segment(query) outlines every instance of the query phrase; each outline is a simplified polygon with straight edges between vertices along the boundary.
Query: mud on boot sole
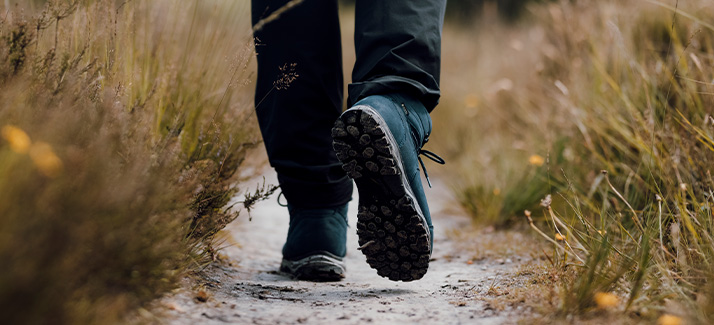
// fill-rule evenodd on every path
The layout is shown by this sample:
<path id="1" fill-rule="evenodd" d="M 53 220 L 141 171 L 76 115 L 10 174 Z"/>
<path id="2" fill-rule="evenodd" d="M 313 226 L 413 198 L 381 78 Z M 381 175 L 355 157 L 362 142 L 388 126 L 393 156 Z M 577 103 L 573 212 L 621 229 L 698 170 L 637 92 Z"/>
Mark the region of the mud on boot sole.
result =
<path id="1" fill-rule="evenodd" d="M 366 257 L 369 265 L 377 271 L 379 275 L 394 281 L 411 281 L 421 279 L 427 271 L 430 255 L 430 234 L 418 203 L 409 185 L 397 144 L 386 123 L 378 113 L 368 106 L 356 106 L 345 112 L 336 122 L 332 130 L 333 146 L 344 170 L 356 182 L 359 193 L 359 202 L 357 228 L 360 248 Z"/>

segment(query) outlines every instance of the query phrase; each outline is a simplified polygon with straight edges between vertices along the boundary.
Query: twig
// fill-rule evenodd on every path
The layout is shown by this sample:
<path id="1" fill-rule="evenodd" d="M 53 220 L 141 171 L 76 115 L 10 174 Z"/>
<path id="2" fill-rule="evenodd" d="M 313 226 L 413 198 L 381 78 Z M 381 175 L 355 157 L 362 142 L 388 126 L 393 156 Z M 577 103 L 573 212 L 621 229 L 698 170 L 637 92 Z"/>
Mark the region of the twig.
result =
<path id="1" fill-rule="evenodd" d="M 663 236 L 662 225 L 662 198 L 657 193 L 656 197 L 658 204 L 658 215 L 659 237 L 660 245 L 661 249 L 666 250 L 664 246 Z"/>
<path id="2" fill-rule="evenodd" d="M 568 251 L 567 249 L 558 243 L 540 230 L 539 228 L 535 226 L 533 221 L 530 215 L 530 211 L 526 211 L 526 216 L 528 220 L 531 227 L 532 228 L 547 240 L 554 244 L 555 245 L 559 248 L 564 251 Z M 580 262 L 585 263 L 585 261 L 581 259 L 578 255 L 573 252 L 573 254 Z"/>
<path id="3" fill-rule="evenodd" d="M 542 251 L 547 259 L 548 259 L 552 266 L 555 267 L 555 263 L 554 262 L 543 248 Z"/>
<path id="4" fill-rule="evenodd" d="M 372 240 L 368 242 L 358 248 L 358 250 L 362 250 L 375 243 L 375 240 Z"/>
<path id="5" fill-rule="evenodd" d="M 566 238 L 570 238 L 575 241 L 579 249 L 583 251 L 588 252 L 586 248 L 580 243 L 574 235 L 568 226 L 563 223 L 560 219 L 556 217 L 550 206 L 547 207 L 548 211 L 553 221 L 556 230 L 562 237 Z M 566 236 L 564 236 L 556 224 L 556 223 L 566 230 Z M 565 244 L 574 252 L 573 248 L 567 240 L 564 240 Z"/>
<path id="6" fill-rule="evenodd" d="M 604 175 L 607 182 L 610 187 L 615 194 L 625 203 L 632 213 L 633 215 L 633 220 L 643 233 L 644 233 L 644 229 L 638 218 L 638 215 L 629 203 L 616 189 L 609 180 L 608 173 L 605 169 L 600 172 Z M 634 238 L 631 237 L 633 240 L 634 242 Z M 638 246 L 639 248 L 639 243 Z"/>
<path id="7" fill-rule="evenodd" d="M 262 19 L 255 24 L 252 28 L 253 34 L 263 29 L 265 25 L 274 21 L 278 19 L 281 15 L 300 4 L 305 0 L 292 0 L 283 6 L 279 8 L 272 13 L 267 17 Z"/>

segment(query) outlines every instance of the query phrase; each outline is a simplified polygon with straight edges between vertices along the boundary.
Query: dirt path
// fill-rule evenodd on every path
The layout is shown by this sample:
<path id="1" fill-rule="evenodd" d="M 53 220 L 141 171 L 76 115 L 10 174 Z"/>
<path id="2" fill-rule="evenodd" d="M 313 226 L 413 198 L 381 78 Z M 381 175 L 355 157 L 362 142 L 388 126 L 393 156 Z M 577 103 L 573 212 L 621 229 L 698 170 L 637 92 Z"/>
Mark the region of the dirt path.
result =
<path id="1" fill-rule="evenodd" d="M 410 283 L 394 282 L 381 278 L 366 264 L 364 256 L 358 250 L 355 230 L 357 197 L 350 205 L 350 228 L 348 237 L 347 276 L 345 280 L 335 283 L 315 283 L 295 280 L 277 271 L 281 260 L 281 248 L 287 233 L 288 221 L 287 210 L 279 206 L 274 198 L 257 206 L 252 213 L 252 222 L 245 213 L 227 229 L 232 237 L 233 245 L 223 250 L 229 261 L 215 264 L 205 273 L 201 288 L 187 288 L 160 301 L 163 316 L 160 321 L 178 324 L 212 323 L 265 324 L 364 324 L 424 323 L 457 324 L 498 324 L 514 322 L 522 310 L 514 309 L 497 311 L 489 305 L 487 297 L 490 288 L 510 274 L 527 258 L 485 259 L 468 263 L 470 252 L 465 252 L 463 242 L 447 235 L 452 229 L 470 229 L 470 219 L 456 209 L 449 189 L 442 183 L 436 182 L 428 193 L 436 230 L 433 257 L 428 273 L 422 280 Z M 274 174 L 270 171 L 265 175 L 269 182 L 276 183 Z M 199 302 L 200 291 L 207 293 L 207 302 Z"/>

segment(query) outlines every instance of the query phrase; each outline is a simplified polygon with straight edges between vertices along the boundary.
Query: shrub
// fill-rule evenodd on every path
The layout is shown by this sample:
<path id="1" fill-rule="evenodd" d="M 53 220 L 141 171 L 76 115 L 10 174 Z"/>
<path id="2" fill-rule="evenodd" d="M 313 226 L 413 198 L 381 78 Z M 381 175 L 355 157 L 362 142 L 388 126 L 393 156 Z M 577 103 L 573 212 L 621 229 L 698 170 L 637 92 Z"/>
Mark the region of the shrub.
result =
<path id="1" fill-rule="evenodd" d="M 236 172 L 248 149 L 258 144 L 253 125 L 250 90 L 244 88 L 251 80 L 247 72 L 252 55 L 249 25 L 235 14 L 246 8 L 233 4 L 218 8 L 202 2 L 184 5 L 150 1 L 115 2 L 110 0 L 88 1 L 49 1 L 41 12 L 25 14 L 17 8 L 0 23 L 0 222 L 0 303 L 5 323 L 112 323 L 177 285 L 177 280 L 211 260 L 213 235 L 238 215 L 226 206 L 236 191 Z M 246 32 L 233 38 L 236 30 Z"/>

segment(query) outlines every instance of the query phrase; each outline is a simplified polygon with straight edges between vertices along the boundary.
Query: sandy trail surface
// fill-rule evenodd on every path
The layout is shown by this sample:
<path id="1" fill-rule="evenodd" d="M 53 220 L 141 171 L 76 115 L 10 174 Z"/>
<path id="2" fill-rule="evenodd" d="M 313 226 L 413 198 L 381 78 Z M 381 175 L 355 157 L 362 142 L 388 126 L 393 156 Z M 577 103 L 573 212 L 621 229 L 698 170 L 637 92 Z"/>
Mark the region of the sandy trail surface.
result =
<path id="1" fill-rule="evenodd" d="M 381 277 L 367 265 L 364 255 L 357 250 L 356 221 L 357 195 L 350 204 L 346 279 L 339 282 L 316 283 L 296 280 L 278 271 L 281 259 L 281 249 L 287 234 L 289 217 L 286 209 L 278 205 L 275 197 L 259 204 L 251 213 L 252 222 L 244 212 L 240 218 L 226 229 L 231 238 L 228 242 L 233 244 L 222 251 L 228 260 L 215 263 L 202 273 L 197 283 L 192 282 L 159 302 L 160 323 L 185 324 L 220 324 L 224 323 L 247 324 L 415 324 L 499 324 L 516 322 L 522 312 L 513 309 L 497 311 L 487 303 L 488 290 L 496 283 L 502 280 L 522 263 L 520 257 L 501 259 L 485 259 L 473 262 L 468 261 L 470 253 L 449 234 L 455 229 L 462 231 L 471 227 L 470 218 L 458 209 L 449 189 L 442 183 L 436 181 L 433 188 L 427 190 L 435 227 L 435 243 L 429 270 L 423 279 L 413 282 L 393 282 Z M 268 183 L 277 184 L 276 177 L 271 170 L 264 173 Z"/>

